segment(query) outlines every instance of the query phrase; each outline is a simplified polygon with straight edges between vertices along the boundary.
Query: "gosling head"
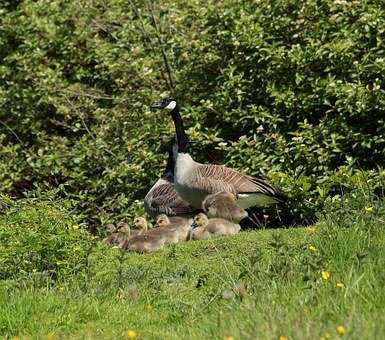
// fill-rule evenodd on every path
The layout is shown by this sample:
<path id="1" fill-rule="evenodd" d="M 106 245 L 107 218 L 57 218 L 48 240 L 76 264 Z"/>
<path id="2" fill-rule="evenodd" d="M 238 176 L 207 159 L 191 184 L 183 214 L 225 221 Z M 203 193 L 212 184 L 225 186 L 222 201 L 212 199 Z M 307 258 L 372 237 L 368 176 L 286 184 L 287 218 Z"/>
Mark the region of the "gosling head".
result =
<path id="1" fill-rule="evenodd" d="M 167 227 L 170 223 L 170 221 L 167 215 L 163 214 L 161 214 L 157 216 L 156 221 L 156 225 L 159 227 Z"/>
<path id="2" fill-rule="evenodd" d="M 107 233 L 110 234 L 111 234 L 116 231 L 116 228 L 114 224 L 110 223 L 106 225 Z"/>
<path id="3" fill-rule="evenodd" d="M 161 101 L 154 102 L 151 106 L 151 108 L 158 109 L 166 109 L 171 111 L 175 109 L 177 107 L 177 103 L 175 99 L 171 97 L 167 97 L 160 100 Z"/>
<path id="4" fill-rule="evenodd" d="M 193 226 L 194 227 L 203 227 L 207 226 L 207 225 L 209 221 L 208 216 L 203 213 L 199 213 L 194 217 Z"/>
<path id="5" fill-rule="evenodd" d="M 118 224 L 117 230 L 122 233 L 127 234 L 131 233 L 130 232 L 130 228 L 128 224 L 124 222 L 122 222 Z"/>
<path id="6" fill-rule="evenodd" d="M 136 217 L 134 221 L 134 224 L 137 229 L 147 230 L 148 224 L 147 225 L 147 220 L 143 217 Z"/>

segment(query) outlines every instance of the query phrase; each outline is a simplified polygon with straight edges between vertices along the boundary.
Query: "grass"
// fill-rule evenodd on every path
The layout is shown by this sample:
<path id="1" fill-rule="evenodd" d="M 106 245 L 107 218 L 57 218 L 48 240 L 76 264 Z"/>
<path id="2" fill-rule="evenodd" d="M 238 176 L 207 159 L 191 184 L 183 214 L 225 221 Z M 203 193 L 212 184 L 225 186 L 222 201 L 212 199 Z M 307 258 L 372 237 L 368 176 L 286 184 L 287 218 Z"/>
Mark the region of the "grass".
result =
<path id="1" fill-rule="evenodd" d="M 383 215 L 383 202 L 376 202 L 373 211 L 365 211 L 363 203 L 353 211 L 345 207 L 339 207 L 320 219 L 316 226 L 287 229 L 246 231 L 234 236 L 210 241 L 198 241 L 179 244 L 150 255 L 130 254 L 97 243 L 88 256 L 86 270 L 53 279 L 40 272 L 32 272 L 22 278 L 18 276 L 0 281 L 0 334 L 8 337 L 17 336 L 23 339 L 43 339 L 51 335 L 56 339 L 127 339 L 128 330 L 135 330 L 138 339 L 227 339 L 279 339 L 280 335 L 292 339 L 336 339 L 342 337 L 353 339 L 382 339 L 385 335 L 385 237 Z"/>

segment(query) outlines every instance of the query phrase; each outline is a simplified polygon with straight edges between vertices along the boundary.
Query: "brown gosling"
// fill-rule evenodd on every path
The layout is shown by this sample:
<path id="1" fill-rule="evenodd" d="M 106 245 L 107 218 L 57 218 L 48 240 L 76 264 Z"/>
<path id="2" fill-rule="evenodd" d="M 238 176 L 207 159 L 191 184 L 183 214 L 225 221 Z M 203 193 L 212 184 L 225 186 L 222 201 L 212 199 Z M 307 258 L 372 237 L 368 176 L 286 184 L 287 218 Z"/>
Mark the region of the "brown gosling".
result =
<path id="1" fill-rule="evenodd" d="M 136 217 L 134 221 L 134 225 L 136 229 L 132 230 L 131 231 L 131 236 L 134 236 L 145 233 L 148 231 L 148 223 L 145 217 Z"/>
<path id="2" fill-rule="evenodd" d="M 137 217 L 134 222 L 135 226 L 142 231 L 128 240 L 121 247 L 126 250 L 139 252 L 143 253 L 147 253 L 155 251 L 160 249 L 166 244 L 175 243 L 179 240 L 175 237 L 176 233 L 172 230 L 167 228 L 156 228 L 148 229 L 148 224 L 147 220 L 143 217 Z"/>
<path id="3" fill-rule="evenodd" d="M 220 192 L 206 196 L 202 204 L 202 208 L 209 218 L 222 218 L 235 223 L 239 223 L 244 218 L 248 217 L 248 213 L 242 208 L 238 205 L 236 201 L 237 197 L 233 193 L 227 192 Z"/>
<path id="4" fill-rule="evenodd" d="M 209 219 L 204 213 L 200 213 L 195 216 L 193 224 L 194 228 L 195 227 L 192 231 L 192 239 L 197 240 L 208 239 L 216 237 L 235 234 L 239 232 L 240 228 L 239 224 L 234 223 L 221 218 L 213 218 Z"/>
<path id="5" fill-rule="evenodd" d="M 115 229 L 115 226 L 111 224 L 107 226 L 107 230 L 109 234 L 103 241 L 108 244 L 111 245 L 116 245 L 121 246 L 130 236 L 130 228 L 128 224 L 126 223 L 119 223 Z"/>
<path id="6" fill-rule="evenodd" d="M 146 253 L 153 252 L 162 248 L 166 241 L 165 236 L 160 234 L 155 234 L 151 232 L 152 230 L 150 231 L 134 236 L 123 243 L 122 248 L 125 250 L 138 252 L 142 253 Z"/>
<path id="7" fill-rule="evenodd" d="M 156 221 L 156 225 L 160 228 L 166 228 L 170 230 L 173 230 L 176 235 L 177 239 L 177 242 L 186 241 L 188 240 L 191 232 L 191 226 L 192 220 L 181 217 L 175 216 L 169 217 L 165 214 L 161 214 L 157 216 Z"/>

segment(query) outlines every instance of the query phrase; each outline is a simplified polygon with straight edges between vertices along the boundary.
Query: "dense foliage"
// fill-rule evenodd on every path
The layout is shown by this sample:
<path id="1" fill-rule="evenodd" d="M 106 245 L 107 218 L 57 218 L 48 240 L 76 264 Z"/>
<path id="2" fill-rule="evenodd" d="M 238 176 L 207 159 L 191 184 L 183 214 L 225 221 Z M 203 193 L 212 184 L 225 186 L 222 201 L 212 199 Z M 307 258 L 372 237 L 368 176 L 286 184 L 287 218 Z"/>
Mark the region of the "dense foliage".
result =
<path id="1" fill-rule="evenodd" d="M 143 196 L 159 175 L 165 163 L 164 143 L 174 131 L 168 116 L 149 111 L 149 102 L 171 91 L 180 99 L 191 137 L 202 142 L 207 153 L 200 156 L 201 161 L 211 155 L 217 161 L 253 174 L 266 176 L 286 190 L 293 200 L 306 201 L 310 208 L 321 205 L 326 197 L 359 185 L 362 177 L 380 184 L 382 175 L 377 166 L 385 161 L 384 117 L 385 25 L 383 1 L 306 0 L 254 1 L 166 1 L 158 2 L 113 0 L 109 1 L 38 1 L 2 1 L 0 11 L 0 190 L 19 198 L 23 193 L 57 188 L 57 194 L 75 201 L 77 213 L 95 225 L 141 212 Z M 360 175 L 356 169 L 369 170 Z"/>
<path id="2" fill-rule="evenodd" d="M 73 219 L 68 211 L 68 202 L 52 202 L 52 200 L 36 202 L 36 200 L 20 200 L 14 203 L 5 197 L 0 197 L 0 202 L 5 210 L 0 219 L 0 279 L 18 278 L 29 277 L 34 273 L 41 278 L 49 279 L 53 278 L 68 277 L 75 274 L 80 275 L 85 273 L 89 253 L 93 246 L 95 237 L 92 236 Z"/>

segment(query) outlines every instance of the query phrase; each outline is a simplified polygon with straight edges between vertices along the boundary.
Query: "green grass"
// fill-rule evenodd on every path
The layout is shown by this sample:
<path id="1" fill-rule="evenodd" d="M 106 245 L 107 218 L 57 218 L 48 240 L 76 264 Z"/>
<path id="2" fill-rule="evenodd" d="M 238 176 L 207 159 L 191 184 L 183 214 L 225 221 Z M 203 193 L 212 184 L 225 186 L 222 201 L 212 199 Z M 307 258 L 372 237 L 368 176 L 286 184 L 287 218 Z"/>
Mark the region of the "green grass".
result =
<path id="1" fill-rule="evenodd" d="M 353 212 L 343 208 L 322 217 L 315 230 L 307 228 L 247 231 L 234 236 L 215 240 L 190 242 L 167 248 L 150 255 L 130 254 L 98 244 L 91 250 L 86 271 L 53 280 L 38 272 L 32 273 L 26 278 L 2 280 L 0 284 L 0 334 L 24 338 L 41 339 L 52 333 L 56 339 L 126 339 L 128 329 L 136 330 L 140 339 L 221 339 L 230 335 L 237 339 L 278 339 L 281 334 L 291 339 L 340 338 L 335 328 L 341 324 L 346 330 L 344 337 L 351 339 L 382 339 L 385 335 L 385 239 L 382 205 L 378 204 L 374 212 L 366 213 L 360 207 Z M 328 281 L 321 278 L 321 270 L 331 273 Z M 316 251 L 309 249 L 310 244 L 315 247 Z M 344 287 L 336 287 L 337 283 L 342 283 Z"/>

